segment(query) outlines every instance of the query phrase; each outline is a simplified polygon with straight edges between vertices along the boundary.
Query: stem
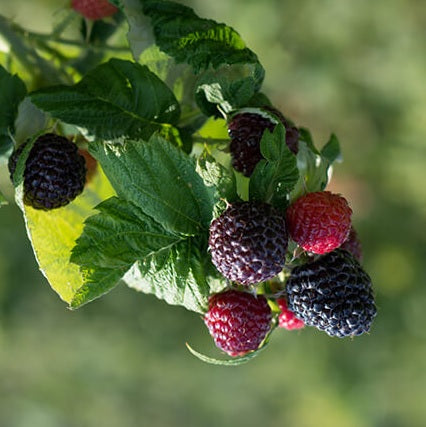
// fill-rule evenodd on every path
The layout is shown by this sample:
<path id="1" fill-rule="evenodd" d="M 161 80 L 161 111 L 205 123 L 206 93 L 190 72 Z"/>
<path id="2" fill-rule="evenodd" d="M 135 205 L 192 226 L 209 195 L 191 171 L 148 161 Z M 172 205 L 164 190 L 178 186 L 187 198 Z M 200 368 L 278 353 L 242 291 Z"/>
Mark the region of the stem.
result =
<path id="1" fill-rule="evenodd" d="M 194 135 L 196 136 L 193 136 L 193 141 L 207 144 L 227 144 L 229 143 L 229 139 L 223 138 L 214 138 L 198 136 Z"/>
<path id="2" fill-rule="evenodd" d="M 81 48 L 85 48 L 90 47 L 95 50 L 107 50 L 121 52 L 128 52 L 129 48 L 126 46 L 95 45 L 88 45 L 87 41 L 83 41 L 61 38 L 63 37 L 57 37 L 51 34 L 46 34 L 30 31 L 25 29 L 14 23 L 11 26 L 15 32 L 22 34 L 26 38 L 47 42 L 52 42 L 65 45 L 73 46 Z"/>

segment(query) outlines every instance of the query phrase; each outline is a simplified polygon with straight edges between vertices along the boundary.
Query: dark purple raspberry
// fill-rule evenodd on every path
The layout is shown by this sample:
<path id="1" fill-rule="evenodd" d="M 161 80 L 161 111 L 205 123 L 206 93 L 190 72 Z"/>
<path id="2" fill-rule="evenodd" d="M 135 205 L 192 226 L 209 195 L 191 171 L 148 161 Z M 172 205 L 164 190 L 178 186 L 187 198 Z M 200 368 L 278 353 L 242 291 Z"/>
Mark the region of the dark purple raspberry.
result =
<path id="1" fill-rule="evenodd" d="M 347 238 L 344 243 L 339 248 L 344 249 L 351 253 L 361 264 L 362 260 L 362 246 L 357 233 L 353 226 L 352 226 L 350 230 L 350 232 Z"/>
<path id="2" fill-rule="evenodd" d="M 220 272 L 228 279 L 246 285 L 258 283 L 276 276 L 283 269 L 288 241 L 284 216 L 269 204 L 248 202 L 242 202 L 230 205 L 225 212 L 212 222 L 210 229 L 209 245 L 213 263 Z"/>
<path id="3" fill-rule="evenodd" d="M 79 154 L 77 146 L 66 138 L 50 133 L 41 136 L 35 141 L 26 161 L 24 175 L 24 203 L 36 209 L 49 210 L 65 206 L 81 193 L 84 187 L 86 170 L 84 157 Z M 18 158 L 27 143 L 24 143 L 13 153 L 9 160 L 9 168 L 11 179 L 15 171 Z"/>
<path id="4" fill-rule="evenodd" d="M 264 339 L 269 330 L 272 316 L 271 311 L 266 299 L 260 295 L 255 296 L 245 292 L 240 292 L 232 290 L 213 295 L 209 299 L 209 309 L 204 318 L 205 323 L 210 333 L 214 339 L 216 346 L 232 356 L 241 356 L 250 351 L 256 350 Z"/>
<path id="5" fill-rule="evenodd" d="M 252 174 L 257 164 L 263 157 L 260 151 L 260 142 L 263 134 L 266 129 L 272 132 L 276 125 L 268 118 L 258 114 L 246 112 L 234 116 L 228 125 L 228 133 L 231 139 L 230 148 L 232 159 L 232 164 L 235 169 L 248 177 Z M 292 152 L 297 154 L 298 150 L 298 145 L 299 133 L 296 127 L 292 126 L 290 122 L 277 110 L 271 107 L 262 108 L 276 116 L 284 125 L 286 129 L 286 141 L 287 145 Z"/>
<path id="6" fill-rule="evenodd" d="M 288 307 L 296 316 L 304 321 L 306 325 L 313 326 L 324 331 L 331 336 L 342 337 L 360 335 L 369 331 L 372 321 L 376 314 L 376 310 L 370 278 L 353 256 L 345 250 L 338 249 L 319 258 L 313 262 L 294 268 L 286 284 L 286 290 L 288 298 Z"/>

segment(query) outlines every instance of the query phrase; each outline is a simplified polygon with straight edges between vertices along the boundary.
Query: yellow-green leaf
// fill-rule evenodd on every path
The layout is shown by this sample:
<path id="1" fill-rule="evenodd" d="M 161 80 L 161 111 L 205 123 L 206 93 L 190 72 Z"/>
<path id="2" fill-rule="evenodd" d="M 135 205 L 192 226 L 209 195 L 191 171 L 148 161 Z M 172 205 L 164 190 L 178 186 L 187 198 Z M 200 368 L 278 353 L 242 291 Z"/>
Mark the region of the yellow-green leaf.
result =
<path id="1" fill-rule="evenodd" d="M 76 293 L 83 285 L 84 281 L 78 265 L 70 263 L 69 259 L 76 240 L 83 231 L 83 224 L 86 218 L 93 214 L 93 208 L 102 201 L 112 196 L 114 192 L 109 182 L 100 169 L 88 184 L 82 194 L 67 206 L 49 211 L 37 210 L 31 207 L 23 205 L 21 197 L 22 191 L 22 183 L 16 192 L 17 201 L 23 211 L 26 225 L 27 233 L 30 240 L 40 269 L 47 279 L 51 287 L 65 302 L 70 303 Z"/>

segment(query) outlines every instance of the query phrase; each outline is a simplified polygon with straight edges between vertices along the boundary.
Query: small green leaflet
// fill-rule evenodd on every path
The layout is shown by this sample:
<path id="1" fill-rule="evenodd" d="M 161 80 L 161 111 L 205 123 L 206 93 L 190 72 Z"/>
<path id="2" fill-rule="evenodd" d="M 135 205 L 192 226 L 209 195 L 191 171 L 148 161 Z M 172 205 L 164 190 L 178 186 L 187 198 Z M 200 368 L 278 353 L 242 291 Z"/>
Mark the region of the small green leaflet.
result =
<path id="1" fill-rule="evenodd" d="M 63 121 L 86 129 L 87 133 L 101 139 L 110 140 L 121 138 L 143 138 L 147 139 L 156 131 L 170 133 L 172 125 L 176 124 L 180 115 L 180 109 L 179 104 L 171 90 L 153 73 L 146 67 L 126 60 L 110 59 L 108 62 L 100 65 L 90 72 L 78 83 L 72 86 L 60 85 L 34 92 L 30 95 L 32 102 L 44 111 Z"/>
<path id="2" fill-rule="evenodd" d="M 331 177 L 332 171 L 332 164 L 341 159 L 340 146 L 337 138 L 333 133 L 329 140 L 325 145 L 320 152 L 315 148 L 309 133 L 302 134 L 299 143 L 299 150 L 297 156 L 297 163 L 300 173 L 300 177 L 290 196 L 291 201 L 296 199 L 307 192 L 323 191 L 326 187 Z"/>
<path id="3" fill-rule="evenodd" d="M 157 135 L 153 135 L 149 142 L 129 140 L 122 144 L 108 144 L 100 142 L 91 143 L 89 149 L 92 154 L 101 164 L 112 185 L 120 198 L 131 202 L 142 209 L 145 213 L 161 224 L 169 231 L 187 235 L 197 235 L 208 228 L 212 217 L 212 212 L 215 201 L 211 193 L 195 170 L 195 163 L 193 159 L 167 141 Z"/>
<path id="4" fill-rule="evenodd" d="M 297 166 L 296 156 L 289 150 L 285 141 L 285 127 L 279 123 L 271 134 L 268 129 L 263 134 L 260 145 L 262 155 L 265 159 L 259 162 L 250 178 L 249 189 L 250 199 L 269 203 L 281 210 L 285 209 L 288 204 L 288 195 L 291 191 L 297 182 L 299 177 Z"/>
<path id="5" fill-rule="evenodd" d="M 37 210 L 23 204 L 22 198 L 23 190 L 23 172 L 28 154 L 36 137 L 34 137 L 26 146 L 18 160 L 14 177 L 14 183 L 16 191 L 16 202 L 23 212 L 28 236 L 31 242 L 36 259 L 42 272 L 48 280 L 50 285 L 59 295 L 61 299 L 68 303 L 72 301 L 75 295 L 84 284 L 84 279 L 78 266 L 69 262 L 71 251 L 75 244 L 75 241 L 83 231 L 83 221 L 91 215 L 95 206 L 104 199 L 112 196 L 114 192 L 104 174 L 99 170 L 85 188 L 82 194 L 67 206 L 49 211 Z"/>
<path id="6" fill-rule="evenodd" d="M 71 302 L 71 307 L 76 308 L 104 294 L 113 288 L 136 261 L 160 257 L 170 252 L 173 247 L 183 241 L 186 237 L 166 231 L 160 224 L 144 213 L 132 203 L 114 197 L 105 201 L 95 208 L 101 213 L 87 218 L 84 230 L 72 252 L 71 262 L 80 265 L 84 280 L 84 284 L 77 292 Z"/>
<path id="7" fill-rule="evenodd" d="M 191 8 L 171 1 L 149 1 L 143 1 L 143 12 L 150 17 L 156 42 L 160 48 L 175 59 L 177 63 L 185 62 L 191 65 L 196 73 L 208 69 L 211 65 L 214 69 L 223 64 L 250 63 L 258 63 L 257 56 L 249 49 L 245 45 L 239 34 L 229 26 L 211 20 L 198 17 Z"/>
<path id="8" fill-rule="evenodd" d="M 331 165 L 334 161 L 338 161 L 338 162 L 342 161 L 342 157 L 340 148 L 340 144 L 335 134 L 332 134 L 329 140 L 321 150 L 321 156 L 328 160 L 329 164 Z"/>
<path id="9" fill-rule="evenodd" d="M 14 123 L 18 112 L 18 106 L 24 98 L 26 94 L 26 89 L 25 85 L 19 77 L 8 73 L 0 64 L 0 160 L 3 158 L 7 158 L 13 148 L 13 142 L 10 136 L 14 133 L 15 129 Z"/>

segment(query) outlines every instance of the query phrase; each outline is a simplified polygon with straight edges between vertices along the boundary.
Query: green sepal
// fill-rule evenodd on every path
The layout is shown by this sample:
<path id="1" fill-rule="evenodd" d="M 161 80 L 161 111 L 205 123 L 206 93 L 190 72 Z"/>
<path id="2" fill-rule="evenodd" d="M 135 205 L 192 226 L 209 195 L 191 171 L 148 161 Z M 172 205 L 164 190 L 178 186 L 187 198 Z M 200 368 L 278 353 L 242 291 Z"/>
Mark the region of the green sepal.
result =
<path id="1" fill-rule="evenodd" d="M 191 353 L 196 357 L 202 361 L 209 364 L 223 366 L 236 366 L 244 364 L 256 357 L 267 347 L 268 343 L 265 343 L 263 346 L 256 350 L 248 353 L 245 355 L 240 357 L 236 357 L 232 359 L 217 359 L 203 354 L 195 350 L 186 342 L 186 346 Z"/>
<path id="2" fill-rule="evenodd" d="M 257 165 L 250 178 L 249 189 L 250 200 L 268 203 L 281 210 L 284 210 L 288 204 L 289 198 L 289 194 L 297 183 L 299 176 L 297 165 L 296 157 L 289 149 L 285 141 L 285 127 L 279 122 L 272 133 L 266 130 L 263 135 L 260 144 L 261 153 L 264 158 Z"/>

